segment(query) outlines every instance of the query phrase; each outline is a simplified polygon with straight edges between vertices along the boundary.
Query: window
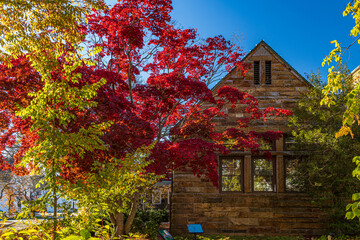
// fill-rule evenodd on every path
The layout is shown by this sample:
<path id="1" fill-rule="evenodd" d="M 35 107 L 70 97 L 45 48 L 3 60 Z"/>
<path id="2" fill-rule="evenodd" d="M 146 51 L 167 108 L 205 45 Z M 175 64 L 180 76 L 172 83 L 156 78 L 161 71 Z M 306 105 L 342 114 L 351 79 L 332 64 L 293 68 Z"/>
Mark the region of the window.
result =
<path id="1" fill-rule="evenodd" d="M 152 197 L 152 204 L 156 205 L 157 204 L 161 204 L 161 190 L 155 190 L 154 192 L 153 190 Z"/>
<path id="2" fill-rule="evenodd" d="M 271 68 L 271 61 L 265 61 L 265 82 L 268 86 L 269 85 L 272 83 Z"/>
<path id="3" fill-rule="evenodd" d="M 151 202 L 153 205 L 170 204 L 170 189 L 164 188 L 162 189 L 154 190 L 152 193 L 152 198 Z"/>
<path id="4" fill-rule="evenodd" d="M 285 170 L 285 191 L 288 192 L 297 192 L 301 190 L 301 184 L 298 180 L 297 182 L 297 169 L 300 161 L 301 161 L 299 157 L 293 156 L 288 156 L 283 160 L 285 160 L 284 164 Z"/>
<path id="5" fill-rule="evenodd" d="M 283 135 L 284 143 L 284 151 L 287 151 L 296 150 L 296 146 L 295 146 L 296 144 L 295 137 L 290 134 L 285 134 Z"/>
<path id="6" fill-rule="evenodd" d="M 254 192 L 276 192 L 275 171 L 275 161 L 273 160 L 269 160 L 265 158 L 253 158 L 252 161 L 252 187 Z"/>
<path id="7" fill-rule="evenodd" d="M 242 192 L 243 190 L 243 158 L 238 156 L 233 156 L 235 157 L 224 157 L 220 158 L 220 177 L 221 181 L 220 184 L 220 188 L 222 192 Z"/>
<path id="8" fill-rule="evenodd" d="M 258 61 L 254 61 L 254 85 L 260 85 L 260 62 Z"/>

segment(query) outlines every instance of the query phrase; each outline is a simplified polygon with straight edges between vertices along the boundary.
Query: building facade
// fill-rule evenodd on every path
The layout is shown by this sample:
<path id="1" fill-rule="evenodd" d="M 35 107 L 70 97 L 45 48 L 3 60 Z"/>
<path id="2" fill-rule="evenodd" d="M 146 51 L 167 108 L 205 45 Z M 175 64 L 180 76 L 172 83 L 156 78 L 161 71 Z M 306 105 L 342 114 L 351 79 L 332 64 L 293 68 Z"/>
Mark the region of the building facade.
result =
<path id="1" fill-rule="evenodd" d="M 293 175 L 299 156 L 291 149 L 293 141 L 285 133 L 284 137 L 266 146 L 273 156 L 273 160 L 269 161 L 260 155 L 256 156 L 248 152 L 234 152 L 225 156 L 219 156 L 218 168 L 219 178 L 219 188 L 215 187 L 208 179 L 195 177 L 192 173 L 175 172 L 173 176 L 173 183 L 171 207 L 171 234 L 181 234 L 187 232 L 186 224 L 201 224 L 206 234 L 255 235 L 268 235 L 319 234 L 323 233 L 326 226 L 326 219 L 324 214 L 316 207 L 311 204 L 311 200 L 304 194 L 298 191 Z M 244 57 L 243 62 L 249 65 L 250 69 L 244 76 L 236 71 L 232 71 L 218 84 L 212 89 L 215 95 L 220 87 L 227 85 L 248 93 L 258 99 L 260 109 L 273 107 L 292 110 L 302 95 L 310 86 L 308 82 L 265 42 L 261 41 L 251 52 Z M 262 121 L 257 121 L 250 126 L 248 130 L 254 130 L 258 132 L 275 131 L 289 132 L 286 117 L 277 117 Z M 241 105 L 234 108 L 229 107 L 224 111 L 229 115 L 228 119 L 216 123 L 218 129 L 236 126 L 238 119 L 244 117 Z"/>

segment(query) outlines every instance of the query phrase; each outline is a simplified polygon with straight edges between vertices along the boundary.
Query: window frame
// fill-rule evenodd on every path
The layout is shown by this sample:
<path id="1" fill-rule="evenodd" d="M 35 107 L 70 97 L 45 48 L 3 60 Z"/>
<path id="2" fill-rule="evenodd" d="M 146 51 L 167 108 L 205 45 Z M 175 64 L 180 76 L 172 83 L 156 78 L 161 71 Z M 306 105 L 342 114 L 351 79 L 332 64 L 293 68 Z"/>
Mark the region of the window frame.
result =
<path id="1" fill-rule="evenodd" d="M 152 199 L 152 202 L 151 200 L 152 205 L 161 205 L 162 198 L 161 194 L 161 190 L 160 189 L 156 189 L 158 190 L 154 190 L 152 193 L 152 197 L 151 195 Z M 159 202 L 156 202 L 155 200 L 158 195 L 159 199 Z"/>
<path id="2" fill-rule="evenodd" d="M 244 179 L 244 156 L 241 156 L 237 155 L 235 156 L 219 156 L 219 187 L 220 193 L 243 193 L 245 192 Z M 223 191 L 222 185 L 222 179 L 223 175 L 222 172 L 223 166 L 222 164 L 224 159 L 230 159 L 228 160 L 235 159 L 240 160 L 240 182 L 241 190 L 239 191 Z M 225 175 L 228 176 L 230 175 Z"/>
<path id="3" fill-rule="evenodd" d="M 255 168 L 255 161 L 253 160 L 259 159 L 263 159 L 267 160 L 266 157 L 262 156 L 251 156 L 251 191 L 254 193 L 274 193 L 278 192 L 277 185 L 277 169 L 276 160 L 276 156 L 273 155 L 271 160 L 268 160 L 272 162 L 272 170 L 273 175 L 272 182 L 272 191 L 255 191 L 254 186 Z"/>
<path id="4" fill-rule="evenodd" d="M 284 133 L 283 136 L 283 151 L 294 151 L 294 149 L 288 149 L 286 142 L 286 139 L 290 137 L 294 137 L 290 134 L 292 133 Z M 296 141 L 294 141 L 294 144 L 296 144 Z"/>

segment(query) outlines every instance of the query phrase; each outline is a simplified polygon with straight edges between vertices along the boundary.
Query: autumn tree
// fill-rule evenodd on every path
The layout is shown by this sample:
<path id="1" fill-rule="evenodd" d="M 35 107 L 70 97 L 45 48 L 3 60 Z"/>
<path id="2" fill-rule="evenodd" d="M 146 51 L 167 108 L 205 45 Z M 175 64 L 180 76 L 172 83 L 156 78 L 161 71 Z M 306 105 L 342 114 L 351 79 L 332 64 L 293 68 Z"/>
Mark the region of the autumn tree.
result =
<path id="1" fill-rule="evenodd" d="M 345 91 L 350 84 L 351 90 L 347 92 L 345 97 L 346 105 L 346 109 L 343 114 L 342 125 L 340 129 L 336 134 L 336 137 L 341 137 L 349 134 L 354 138 L 353 129 L 352 131 L 353 125 L 360 125 L 359 114 L 360 103 L 359 99 L 360 93 L 360 86 L 358 77 L 351 75 L 344 74 L 344 72 L 338 70 L 343 63 L 343 54 L 350 49 L 353 44 L 360 44 L 360 0 L 352 0 L 347 6 L 343 13 L 343 16 L 351 15 L 353 18 L 355 23 L 353 28 L 351 29 L 350 34 L 354 39 L 353 43 L 348 46 L 343 47 L 338 41 L 334 40 L 335 48 L 330 53 L 323 61 L 323 65 L 329 64 L 328 84 L 325 87 L 323 91 L 325 96 L 322 101 L 322 104 L 326 104 L 329 106 L 335 105 L 338 98 L 339 92 Z M 360 198 L 360 192 L 353 195 L 354 203 L 347 206 L 348 213 L 346 215 L 347 219 L 352 219 L 356 217 L 360 217 L 360 209 L 358 205 Z M 360 180 L 360 157 L 356 155 L 353 160 L 357 166 L 352 175 Z"/>
<path id="2" fill-rule="evenodd" d="M 21 147 L 15 159 L 17 173 L 24 174 L 30 171 L 33 173 L 44 170 L 47 182 L 51 185 L 54 201 L 54 220 L 53 239 L 56 239 L 57 217 L 56 204 L 58 196 L 58 187 L 56 181 L 56 176 L 59 172 L 59 161 L 73 151 L 79 152 L 83 149 L 99 148 L 103 147 L 98 138 L 99 126 L 93 125 L 71 133 L 64 133 L 58 125 L 66 126 L 75 116 L 61 105 L 66 103 L 66 107 L 83 110 L 92 106 L 91 99 L 100 85 L 96 83 L 79 89 L 75 86 L 70 86 L 71 83 L 76 83 L 79 76 L 73 73 L 76 68 L 83 65 L 86 58 L 82 57 L 80 44 L 83 39 L 83 35 L 79 34 L 79 28 L 87 13 L 93 8 L 102 8 L 102 1 L 95 0 L 73 1 L 64 0 L 56 1 L 30 0 L 15 1 L 2 0 L 0 7 L 0 46 L 2 67 L 11 67 L 17 62 L 25 59 L 29 60 L 28 66 L 37 77 L 31 81 L 40 80 L 34 85 L 24 84 L 30 88 L 24 91 L 25 87 L 15 87 L 6 93 L 16 92 L 23 95 L 28 102 L 20 104 L 14 104 L 9 108 L 2 108 L 3 121 L 2 132 L 3 143 L 13 144 L 20 141 Z M 13 168 L 2 159 L 3 168 Z M 60 73 L 61 77 L 54 77 L 55 72 Z"/>
<path id="3" fill-rule="evenodd" d="M 271 108 L 261 111 L 257 107 L 257 99 L 234 88 L 224 87 L 219 90 L 217 99 L 208 87 L 218 76 L 221 69 L 243 71 L 245 67 L 241 62 L 242 50 L 220 36 L 201 40 L 194 29 L 180 29 L 171 24 L 170 11 L 172 10 L 171 1 L 137 1 L 127 0 L 118 3 L 108 10 L 95 12 L 90 16 L 87 31 L 91 36 L 91 47 L 100 46 L 104 51 L 94 56 L 98 63 L 95 70 L 107 74 L 106 93 L 98 93 L 98 107 L 96 111 L 99 118 L 109 119 L 113 122 L 102 140 L 110 146 L 110 151 L 97 156 L 93 153 L 85 159 L 87 164 L 92 161 L 99 162 L 103 161 L 105 153 L 109 159 L 121 158 L 142 146 L 154 144 L 151 155 L 147 159 L 152 162 L 146 167 L 147 172 L 165 176 L 169 171 L 190 168 L 196 176 L 205 175 L 216 185 L 218 184 L 217 165 L 217 153 L 225 154 L 230 150 L 223 145 L 232 139 L 231 149 L 250 149 L 257 152 L 260 139 L 270 140 L 281 136 L 279 132 L 269 132 L 262 134 L 245 131 L 248 121 L 260 118 L 268 114 L 289 114 L 289 112 Z M 234 107 L 237 103 L 244 104 L 248 118 L 239 120 L 239 128 L 229 129 L 223 132 L 216 132 L 212 119 L 227 117 L 222 111 L 223 106 L 230 102 Z M 117 229 L 122 229 L 125 233 L 129 232 L 132 219 L 135 215 L 136 207 L 140 189 L 131 195 L 132 207 L 124 228 L 120 227 L 123 223 L 116 219 L 123 219 L 121 211 L 114 212 L 113 223 Z M 79 165 L 85 163 L 77 160 L 80 172 L 87 172 L 87 166 Z M 127 108 L 119 108 L 120 104 L 127 103 Z M 205 107 L 201 103 L 210 103 L 211 107 Z M 69 176 L 75 173 L 73 169 L 69 169 Z"/>
<path id="4" fill-rule="evenodd" d="M 246 68 L 241 61 L 243 54 L 240 48 L 220 36 L 201 40 L 194 29 L 180 29 L 171 24 L 172 0 L 122 0 L 109 9 L 96 10 L 87 18 L 87 22 L 81 22 L 78 14 L 66 0 L 61 4 L 49 3 L 47 12 L 54 13 L 52 8 L 66 14 L 75 11 L 75 21 L 67 16 L 72 22 L 69 31 L 64 31 L 52 22 L 40 21 L 49 30 L 54 30 L 63 44 L 57 44 L 49 31 L 43 33 L 46 38 L 50 34 L 43 50 L 30 49 L 15 55 L 15 59 L 3 61 L 0 79 L 2 124 L 2 148 L 10 147 L 15 142 L 20 142 L 21 146 L 15 158 L 15 166 L 3 162 L 3 167 L 22 172 L 44 169 L 47 176 L 52 176 L 54 197 L 60 189 L 58 183 L 70 192 L 75 189 L 77 194 L 71 196 L 80 198 L 85 197 L 90 202 L 100 201 L 105 204 L 114 228 L 114 236 L 128 233 L 136 212 L 140 193 L 152 183 L 152 176 L 166 176 L 170 171 L 190 169 L 197 176 L 206 175 L 217 187 L 218 183 L 217 166 L 217 154 L 226 154 L 231 150 L 250 150 L 258 153 L 261 140 L 269 142 L 280 137 L 280 132 L 259 133 L 245 130 L 250 122 L 272 115 L 290 115 L 289 111 L 272 108 L 260 110 L 256 99 L 248 94 L 227 86 L 223 87 L 214 96 L 208 85 L 219 78 L 219 72 L 225 69 L 244 72 Z M 239 120 L 238 127 L 216 132 L 213 119 L 226 118 L 226 114 L 221 110 L 227 105 L 243 104 L 246 117 Z M 79 57 L 79 43 L 84 40 L 88 49 L 96 49 L 92 58 Z M 123 213 L 125 207 L 130 207 L 130 213 L 125 223 Z M 73 25 L 80 37 L 72 39 Z M 130 183 L 124 176 L 134 176 L 134 182 Z M 150 184 L 133 184 L 145 180 Z M 89 194 L 89 189 L 97 190 L 94 195 Z M 131 187 L 119 191 L 125 184 Z M 122 181 L 118 184 L 112 185 L 112 181 Z M 102 183 L 97 183 L 98 179 L 105 179 Z M 54 53 L 50 47 L 55 46 Z M 39 0 L 32 3 L 43 3 Z M 11 42 L 13 37 L 5 41 Z M 68 32 L 71 37 L 66 39 Z"/>
<path id="5" fill-rule="evenodd" d="M 322 103 L 330 106 L 335 103 L 337 96 L 336 94 L 347 89 L 349 84 L 353 86 L 350 92 L 349 90 L 346 95 L 347 108 L 343 116 L 343 125 L 337 135 L 337 137 L 351 134 L 351 126 L 355 123 L 359 123 L 358 119 L 359 109 L 359 104 L 358 98 L 360 89 L 360 85 L 358 84 L 358 79 L 355 79 L 342 71 L 339 71 L 343 63 L 343 54 L 351 48 L 351 46 L 357 43 L 360 44 L 360 0 L 352 0 L 347 6 L 343 13 L 343 16 L 353 15 L 355 24 L 350 33 L 350 34 L 354 39 L 353 43 L 348 46 L 342 46 L 337 40 L 331 41 L 336 46 L 323 61 L 323 67 L 326 63 L 329 65 L 328 84 L 325 86 L 324 91 L 325 96 Z"/>

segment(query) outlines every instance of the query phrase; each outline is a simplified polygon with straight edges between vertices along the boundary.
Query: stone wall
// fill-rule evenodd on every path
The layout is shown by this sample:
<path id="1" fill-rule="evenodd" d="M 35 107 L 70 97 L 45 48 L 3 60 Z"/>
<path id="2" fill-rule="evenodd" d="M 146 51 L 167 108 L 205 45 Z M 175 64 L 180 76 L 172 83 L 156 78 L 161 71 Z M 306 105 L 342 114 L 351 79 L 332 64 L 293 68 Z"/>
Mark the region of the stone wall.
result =
<path id="1" fill-rule="evenodd" d="M 317 208 L 310 203 L 310 199 L 303 194 L 295 193 L 220 193 L 218 189 L 205 179 L 200 179 L 190 174 L 178 173 L 174 179 L 174 188 L 171 211 L 171 233 L 175 235 L 179 234 L 188 233 L 186 224 L 201 224 L 205 234 L 247 235 L 295 235 L 299 234 L 312 235 L 318 235 L 323 233 L 326 226 L 326 219 L 323 213 Z"/>
<path id="2" fill-rule="evenodd" d="M 284 151 L 284 139 L 280 139 L 276 142 L 276 146 L 272 153 L 275 159 L 276 175 L 276 189 L 272 192 L 252 192 L 251 162 L 253 157 L 250 152 L 234 152 L 233 155 L 241 155 L 243 159 L 243 168 L 244 188 L 242 192 L 222 192 L 205 178 L 198 178 L 189 173 L 175 172 L 173 176 L 173 188 L 171 208 L 171 234 L 187 234 L 186 224 L 202 224 L 205 233 L 213 234 L 254 235 L 322 234 L 326 225 L 326 219 L 319 209 L 312 205 L 308 197 L 300 193 L 285 192 L 285 178 L 284 157 L 295 154 L 289 151 Z M 245 76 L 238 72 L 232 70 L 213 90 L 214 96 L 220 87 L 226 85 L 237 88 L 254 96 L 259 100 L 259 108 L 263 109 L 267 107 L 277 107 L 291 110 L 309 87 L 309 83 L 272 49 L 262 40 L 244 59 L 244 63 L 252 65 L 254 61 L 260 61 L 260 85 L 254 85 L 254 72 L 252 66 Z M 272 117 L 265 121 L 256 121 L 248 128 L 262 133 L 270 130 L 288 132 L 287 119 L 283 117 Z M 217 128 L 221 130 L 235 126 L 239 118 L 244 117 L 243 106 L 239 105 L 232 109 L 230 105 L 225 107 L 224 111 L 229 115 L 229 119 L 216 121 Z M 272 73 L 272 85 L 265 84 L 265 61 L 271 61 Z"/>
<path id="3" fill-rule="evenodd" d="M 301 98 L 308 88 L 311 85 L 289 65 L 275 52 L 265 43 L 261 42 L 257 47 L 248 54 L 244 60 L 244 63 L 249 65 L 250 67 L 249 71 L 243 76 L 241 72 L 234 71 L 228 74 L 213 90 L 214 95 L 216 96 L 219 89 L 224 85 L 237 88 L 241 91 L 246 92 L 258 99 L 260 109 L 264 109 L 268 107 L 282 108 L 291 110 L 295 106 L 297 101 Z M 256 130 L 262 132 L 270 130 L 280 130 L 286 132 L 287 130 L 286 118 L 277 117 L 279 118 L 269 118 L 269 121 L 265 122 L 261 120 L 254 122 L 250 130 Z M 245 116 L 243 113 L 243 105 L 238 105 L 233 109 L 230 104 L 223 109 L 230 117 L 225 121 L 218 122 L 218 128 L 222 129 L 236 126 L 237 120 L 240 118 Z M 265 84 L 265 61 L 271 61 L 272 71 L 272 84 L 270 85 Z M 260 85 L 254 85 L 253 61 L 260 61 Z"/>

